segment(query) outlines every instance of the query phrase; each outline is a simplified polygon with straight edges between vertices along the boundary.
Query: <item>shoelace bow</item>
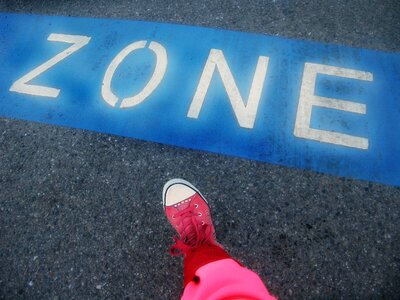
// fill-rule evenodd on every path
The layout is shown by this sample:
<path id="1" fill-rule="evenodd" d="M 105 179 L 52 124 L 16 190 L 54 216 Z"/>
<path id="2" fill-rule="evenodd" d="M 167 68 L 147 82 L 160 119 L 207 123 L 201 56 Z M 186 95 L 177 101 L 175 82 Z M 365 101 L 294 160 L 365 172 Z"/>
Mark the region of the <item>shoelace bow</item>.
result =
<path id="1" fill-rule="evenodd" d="M 174 238 L 175 244 L 170 248 L 170 252 L 173 256 L 177 256 L 185 254 L 206 243 L 209 241 L 212 234 L 212 228 L 207 224 L 202 225 L 202 224 L 198 222 L 193 212 L 191 207 L 189 206 L 176 214 L 176 217 L 180 217 L 182 221 L 184 228 L 181 238 L 175 236 Z"/>

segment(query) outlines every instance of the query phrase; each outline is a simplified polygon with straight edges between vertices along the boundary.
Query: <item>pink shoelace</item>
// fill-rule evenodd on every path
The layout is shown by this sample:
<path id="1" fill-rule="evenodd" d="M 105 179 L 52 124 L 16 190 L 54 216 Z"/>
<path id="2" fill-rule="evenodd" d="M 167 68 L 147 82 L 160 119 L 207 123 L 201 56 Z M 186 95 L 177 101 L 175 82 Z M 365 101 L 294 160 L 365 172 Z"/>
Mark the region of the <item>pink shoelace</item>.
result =
<path id="1" fill-rule="evenodd" d="M 186 254 L 200 246 L 209 242 L 212 234 L 212 230 L 211 226 L 207 224 L 200 224 L 193 213 L 192 209 L 189 205 L 188 207 L 177 213 L 175 216 L 181 219 L 184 227 L 183 231 L 180 238 L 176 236 L 174 237 L 175 245 L 171 246 L 170 251 L 171 255 L 176 256 Z"/>

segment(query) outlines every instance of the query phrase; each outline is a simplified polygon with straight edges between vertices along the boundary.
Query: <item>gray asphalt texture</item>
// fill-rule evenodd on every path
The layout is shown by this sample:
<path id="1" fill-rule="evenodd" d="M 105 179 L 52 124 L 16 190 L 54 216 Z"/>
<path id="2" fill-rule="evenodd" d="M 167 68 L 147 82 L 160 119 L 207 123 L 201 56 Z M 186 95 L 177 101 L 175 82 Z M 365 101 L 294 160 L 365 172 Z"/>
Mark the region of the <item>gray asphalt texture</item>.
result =
<path id="1" fill-rule="evenodd" d="M 218 239 L 234 257 L 259 274 L 272 293 L 282 299 L 400 299 L 400 188 L 266 164 L 242 159 L 91 132 L 3 118 L 0 123 L 0 299 L 178 299 L 182 291 L 182 260 L 168 255 L 173 233 L 163 213 L 161 202 L 161 192 L 164 182 L 173 177 L 181 177 L 193 182 L 205 195 L 211 203 Z M 400 51 L 400 2 L 394 1 L 184 1 L 75 1 L 0 1 L 0 11 L 71 16 L 119 18 L 198 25 L 283 36 L 388 51 Z"/>

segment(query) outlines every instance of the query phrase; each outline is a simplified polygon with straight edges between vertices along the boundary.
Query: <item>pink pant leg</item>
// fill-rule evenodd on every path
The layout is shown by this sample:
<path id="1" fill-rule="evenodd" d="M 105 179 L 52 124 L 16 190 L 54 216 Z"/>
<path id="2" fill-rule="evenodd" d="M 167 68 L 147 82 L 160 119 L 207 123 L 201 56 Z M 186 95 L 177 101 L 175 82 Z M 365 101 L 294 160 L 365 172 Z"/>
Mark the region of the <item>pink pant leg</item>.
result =
<path id="1" fill-rule="evenodd" d="M 209 263 L 201 267 L 196 271 L 196 275 L 200 280 L 197 282 L 191 281 L 186 286 L 182 298 L 184 300 L 200 300 L 243 299 L 261 299 L 269 300 L 276 299 L 275 297 L 271 296 L 263 283 L 257 274 L 239 265 L 235 260 L 227 258 Z"/>

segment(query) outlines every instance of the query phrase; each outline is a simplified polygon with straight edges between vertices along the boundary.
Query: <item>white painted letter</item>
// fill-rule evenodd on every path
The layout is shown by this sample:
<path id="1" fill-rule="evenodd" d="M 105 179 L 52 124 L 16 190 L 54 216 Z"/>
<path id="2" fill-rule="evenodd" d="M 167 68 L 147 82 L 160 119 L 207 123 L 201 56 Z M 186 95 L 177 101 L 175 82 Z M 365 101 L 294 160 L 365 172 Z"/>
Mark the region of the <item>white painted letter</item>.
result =
<path id="1" fill-rule="evenodd" d="M 234 111 L 235 115 L 240 126 L 246 128 L 253 128 L 265 78 L 268 68 L 269 58 L 265 56 L 261 56 L 259 57 L 248 98 L 247 105 L 245 105 L 226 60 L 222 51 L 218 49 L 211 49 L 210 53 L 203 71 L 193 99 L 190 107 L 187 116 L 191 118 L 198 118 L 201 109 L 207 92 L 209 88 L 216 66 L 220 74 L 223 83 Z"/>
<path id="2" fill-rule="evenodd" d="M 165 73 L 167 66 L 167 54 L 165 48 L 160 44 L 156 42 L 151 42 L 148 48 L 156 54 L 156 60 L 157 58 L 155 69 L 151 78 L 143 90 L 134 96 L 122 99 L 120 108 L 125 108 L 132 107 L 144 101 L 157 87 L 161 81 Z M 102 85 L 102 95 L 104 100 L 114 108 L 119 99 L 111 90 L 111 83 L 114 73 L 121 62 L 125 59 L 127 55 L 136 50 L 145 48 L 147 41 L 137 41 L 124 48 L 112 61 L 106 71 Z"/>
<path id="3" fill-rule="evenodd" d="M 73 44 L 69 47 L 49 60 L 44 63 L 28 73 L 13 83 L 9 90 L 14 92 L 23 93 L 31 95 L 48 97 L 55 98 L 59 95 L 60 89 L 36 85 L 28 84 L 28 82 L 44 72 L 62 60 L 69 56 L 73 53 L 77 51 L 84 46 L 89 42 L 91 38 L 86 36 L 74 35 L 59 34 L 51 33 L 48 38 L 49 41 L 63 42 Z"/>
<path id="4" fill-rule="evenodd" d="M 329 131 L 310 128 L 312 109 L 313 106 L 317 106 L 322 107 L 346 111 L 361 114 L 366 114 L 366 105 L 359 103 L 331 98 L 320 97 L 314 94 L 317 74 L 322 74 L 360 80 L 373 81 L 373 74 L 368 72 L 360 71 L 325 65 L 312 63 L 305 63 L 303 77 L 300 94 L 294 132 L 295 137 L 303 138 L 350 147 L 368 150 L 368 139 L 336 132 Z"/>

